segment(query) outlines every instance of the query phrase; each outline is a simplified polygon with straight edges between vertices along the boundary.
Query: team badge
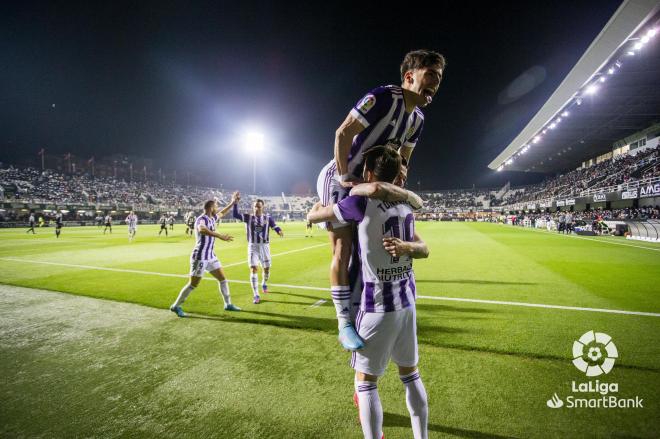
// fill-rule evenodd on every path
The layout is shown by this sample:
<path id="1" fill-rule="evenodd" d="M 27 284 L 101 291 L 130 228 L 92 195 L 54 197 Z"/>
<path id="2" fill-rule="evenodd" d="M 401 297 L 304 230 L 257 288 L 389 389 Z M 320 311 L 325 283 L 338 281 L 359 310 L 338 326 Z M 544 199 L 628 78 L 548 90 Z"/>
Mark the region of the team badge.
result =
<path id="1" fill-rule="evenodd" d="M 375 95 L 369 94 L 364 97 L 360 103 L 359 102 L 358 108 L 362 113 L 366 113 L 375 105 L 376 101 Z"/>

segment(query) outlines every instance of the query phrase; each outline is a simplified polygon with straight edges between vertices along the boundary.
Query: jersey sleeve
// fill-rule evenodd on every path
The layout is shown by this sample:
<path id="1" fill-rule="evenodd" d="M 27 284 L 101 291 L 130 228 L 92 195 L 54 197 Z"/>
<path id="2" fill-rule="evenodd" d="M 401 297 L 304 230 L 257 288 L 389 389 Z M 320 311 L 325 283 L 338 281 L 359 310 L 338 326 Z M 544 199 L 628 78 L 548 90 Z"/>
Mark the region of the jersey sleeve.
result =
<path id="1" fill-rule="evenodd" d="M 351 109 L 350 114 L 355 118 L 359 120 L 362 125 L 366 128 L 375 123 L 387 115 L 392 105 L 393 101 L 392 93 L 387 87 L 378 87 L 367 94 L 358 101 L 355 106 Z"/>
<path id="2" fill-rule="evenodd" d="M 416 110 L 417 116 L 413 124 L 410 128 L 408 133 L 407 133 L 405 141 L 403 145 L 407 147 L 414 148 L 419 140 L 423 129 L 424 122 L 424 118 L 420 110 Z"/>
<path id="3" fill-rule="evenodd" d="M 361 222 L 364 218 L 367 202 L 367 198 L 362 196 L 350 196 L 333 205 L 333 209 L 335 216 L 339 222 L 343 223 L 354 222 Z"/>
<path id="4" fill-rule="evenodd" d="M 281 229 L 279 226 L 278 227 L 274 220 L 270 215 L 268 218 L 268 221 L 269 227 L 273 229 L 278 233 L 282 230 Z"/>
<path id="5" fill-rule="evenodd" d="M 238 207 L 237 204 L 233 204 L 233 216 L 234 218 L 247 223 L 249 220 L 249 214 L 243 214 L 239 213 Z"/>

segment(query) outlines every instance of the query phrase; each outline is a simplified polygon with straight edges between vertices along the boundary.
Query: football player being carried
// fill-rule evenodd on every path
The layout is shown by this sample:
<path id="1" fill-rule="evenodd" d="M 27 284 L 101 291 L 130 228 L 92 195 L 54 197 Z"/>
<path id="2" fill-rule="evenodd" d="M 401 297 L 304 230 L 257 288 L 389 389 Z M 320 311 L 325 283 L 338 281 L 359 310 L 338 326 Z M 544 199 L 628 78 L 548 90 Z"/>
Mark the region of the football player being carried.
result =
<path id="1" fill-rule="evenodd" d="M 334 158 L 324 168 L 317 179 L 317 191 L 323 206 L 329 206 L 344 199 L 352 186 L 362 181 L 363 153 L 377 145 L 384 145 L 389 142 L 398 145 L 404 167 L 408 167 L 412 152 L 419 141 L 425 117 L 420 109 L 430 104 L 439 87 L 445 66 L 445 59 L 440 53 L 427 50 L 417 50 L 406 54 L 400 68 L 401 86 L 389 85 L 375 88 L 359 100 L 336 131 L 334 146 Z M 350 293 L 348 265 L 352 250 L 353 230 L 351 224 L 334 221 L 326 224 L 332 246 L 332 260 L 330 270 L 331 295 L 338 310 L 338 322 L 341 344 L 348 349 L 360 348 L 354 335 L 355 331 L 349 325 L 348 312 L 342 312 L 337 302 Z"/>
<path id="2" fill-rule="evenodd" d="M 231 203 L 218 212 L 217 200 L 209 200 L 204 203 L 204 213 L 196 219 L 194 228 L 196 239 L 196 244 L 192 252 L 190 260 L 190 276 L 189 281 L 180 292 L 175 302 L 171 305 L 170 310 L 180 317 L 186 316 L 181 306 L 190 294 L 199 284 L 206 270 L 218 280 L 218 287 L 224 302 L 224 311 L 241 311 L 231 301 L 229 285 L 220 262 L 214 252 L 215 238 L 225 241 L 233 241 L 233 237 L 226 234 L 221 234 L 216 231 L 216 224 L 231 208 Z"/>
<path id="3" fill-rule="evenodd" d="M 269 232 L 271 228 L 281 237 L 284 236 L 283 232 L 270 215 L 264 213 L 264 201 L 258 198 L 253 204 L 253 213 L 239 213 L 238 204 L 240 200 L 240 192 L 235 192 L 232 196 L 233 216 L 246 224 L 246 229 L 248 245 L 248 263 L 250 270 L 250 282 L 253 293 L 253 303 L 256 304 L 260 303 L 258 270 L 258 266 L 262 265 L 262 279 L 261 290 L 264 294 L 268 292 L 267 282 L 270 274 L 271 260 L 269 237 Z"/>
<path id="4" fill-rule="evenodd" d="M 393 182 L 400 171 L 401 158 L 395 149 L 387 146 L 373 148 L 366 152 L 363 177 L 371 185 L 351 191 L 351 195 L 335 204 L 324 207 L 318 202 L 308 215 L 308 220 L 316 223 L 326 221 L 355 224 L 357 228 L 363 284 L 359 309 L 356 316 L 356 327 L 359 335 L 364 341 L 364 349 L 352 352 L 351 365 L 355 371 L 355 401 L 358 405 L 364 438 L 380 439 L 382 435 L 383 412 L 379 397 L 377 384 L 378 378 L 384 374 L 390 359 L 397 363 L 400 378 L 406 390 L 406 402 L 410 413 L 414 439 L 427 439 L 428 408 L 427 395 L 418 370 L 418 351 L 415 304 L 416 290 L 412 259 L 428 257 L 428 248 L 415 231 L 413 209 L 407 201 L 389 202 L 354 194 L 356 192 L 373 194 L 381 190 L 379 182 Z"/>

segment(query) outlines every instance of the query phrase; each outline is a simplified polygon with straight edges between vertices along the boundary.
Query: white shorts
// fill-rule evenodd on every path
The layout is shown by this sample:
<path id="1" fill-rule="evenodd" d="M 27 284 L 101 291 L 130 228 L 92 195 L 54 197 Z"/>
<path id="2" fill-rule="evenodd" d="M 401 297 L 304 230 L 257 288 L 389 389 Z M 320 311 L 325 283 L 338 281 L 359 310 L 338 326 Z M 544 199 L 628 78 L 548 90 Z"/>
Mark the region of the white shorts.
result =
<path id="1" fill-rule="evenodd" d="M 349 193 L 349 189 L 342 186 L 338 180 L 336 173 L 336 166 L 334 160 L 331 160 L 321 171 L 317 180 L 317 192 L 323 206 L 326 206 L 337 203 L 347 197 Z M 327 229 L 327 224 L 332 224 L 333 229 L 335 229 L 348 226 L 348 223 L 333 222 L 331 223 L 321 223 L 320 226 Z"/>
<path id="2" fill-rule="evenodd" d="M 138 231 L 137 230 L 137 226 L 128 226 L 128 231 L 129 233 L 134 232 Z"/>
<path id="3" fill-rule="evenodd" d="M 407 367 L 417 366 L 418 360 L 418 348 L 416 328 L 416 313 L 414 305 L 401 310 L 381 313 L 366 313 L 362 311 L 358 311 L 356 319 L 356 328 L 360 336 L 365 342 L 365 346 L 362 350 L 353 352 L 350 364 L 356 371 L 375 376 L 383 376 L 391 358 L 398 366 Z"/>
<path id="4" fill-rule="evenodd" d="M 221 268 L 221 264 L 217 258 L 209 260 L 199 260 L 191 259 L 190 263 L 191 265 L 190 276 L 199 277 L 203 277 L 205 271 L 211 272 Z"/>
<path id="5" fill-rule="evenodd" d="M 261 264 L 263 268 L 269 268 L 271 264 L 270 246 L 266 243 L 252 243 L 248 245 L 248 263 L 250 267 L 255 267 Z"/>

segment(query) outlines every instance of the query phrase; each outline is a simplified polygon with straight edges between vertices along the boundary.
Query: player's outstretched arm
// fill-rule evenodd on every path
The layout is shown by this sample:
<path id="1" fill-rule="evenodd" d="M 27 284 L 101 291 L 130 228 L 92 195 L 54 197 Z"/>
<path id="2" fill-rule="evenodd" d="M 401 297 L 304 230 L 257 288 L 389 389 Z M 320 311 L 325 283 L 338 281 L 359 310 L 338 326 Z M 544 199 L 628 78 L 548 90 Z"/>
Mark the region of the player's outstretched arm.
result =
<path id="1" fill-rule="evenodd" d="M 238 192 L 234 192 L 234 193 L 231 200 L 224 208 L 219 211 L 218 215 L 219 217 L 223 217 L 232 207 L 232 206 L 236 206 L 238 198 L 240 200 L 240 196 Z"/>
<path id="2" fill-rule="evenodd" d="M 334 212 L 333 205 L 323 206 L 321 202 L 317 202 L 310 211 L 307 215 L 307 220 L 312 223 L 328 222 L 336 222 L 337 220 Z"/>
<path id="3" fill-rule="evenodd" d="M 398 238 L 388 237 L 383 237 L 383 245 L 386 251 L 393 257 L 400 257 L 406 255 L 416 259 L 421 258 L 427 258 L 429 254 L 428 246 L 426 244 L 416 232 L 414 235 L 413 241 L 404 241 Z"/>
<path id="4" fill-rule="evenodd" d="M 349 114 L 344 121 L 336 131 L 335 135 L 334 154 L 334 158 L 337 165 L 337 174 L 339 175 L 342 185 L 350 186 L 350 184 L 346 181 L 348 177 L 348 158 L 352 144 L 353 138 L 358 134 L 365 129 L 364 125 L 356 118 L 350 114 Z"/>
<path id="5" fill-rule="evenodd" d="M 209 230 L 206 226 L 202 225 L 198 225 L 198 233 L 203 235 L 210 236 L 220 239 L 224 241 L 233 241 L 234 237 L 226 234 L 221 234 L 214 231 Z"/>
<path id="6" fill-rule="evenodd" d="M 284 234 L 282 230 L 275 222 L 273 218 L 269 216 L 268 219 L 270 229 L 271 227 L 280 237 L 284 237 Z"/>
<path id="7" fill-rule="evenodd" d="M 415 209 L 420 209 L 423 205 L 423 200 L 415 193 L 390 183 L 378 182 L 357 184 L 350 190 L 350 195 L 355 195 L 378 199 L 391 202 L 400 201 L 406 201 Z"/>

